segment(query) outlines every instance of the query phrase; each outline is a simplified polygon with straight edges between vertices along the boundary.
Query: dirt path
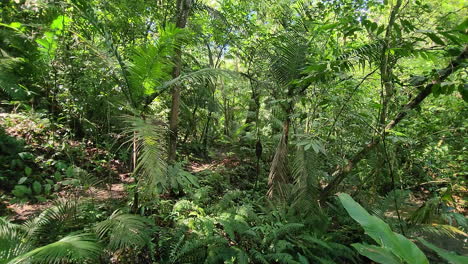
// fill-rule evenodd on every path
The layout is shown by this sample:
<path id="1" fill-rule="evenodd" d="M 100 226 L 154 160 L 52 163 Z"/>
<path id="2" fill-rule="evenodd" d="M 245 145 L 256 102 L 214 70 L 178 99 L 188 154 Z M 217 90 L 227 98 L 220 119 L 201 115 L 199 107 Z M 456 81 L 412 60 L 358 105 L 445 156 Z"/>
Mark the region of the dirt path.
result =
<path id="1" fill-rule="evenodd" d="M 110 184 L 106 186 L 98 187 L 91 187 L 87 190 L 83 190 L 76 188 L 69 188 L 56 193 L 57 197 L 41 203 L 9 203 L 5 201 L 4 203 L 6 207 L 10 212 L 13 219 L 18 221 L 22 221 L 26 220 L 32 216 L 39 214 L 42 211 L 52 206 L 56 200 L 67 198 L 79 197 L 79 199 L 91 199 L 100 203 L 104 203 L 117 200 L 122 201 L 127 198 L 127 193 L 125 189 L 125 184 L 132 182 L 131 178 L 125 177 L 122 182 Z"/>

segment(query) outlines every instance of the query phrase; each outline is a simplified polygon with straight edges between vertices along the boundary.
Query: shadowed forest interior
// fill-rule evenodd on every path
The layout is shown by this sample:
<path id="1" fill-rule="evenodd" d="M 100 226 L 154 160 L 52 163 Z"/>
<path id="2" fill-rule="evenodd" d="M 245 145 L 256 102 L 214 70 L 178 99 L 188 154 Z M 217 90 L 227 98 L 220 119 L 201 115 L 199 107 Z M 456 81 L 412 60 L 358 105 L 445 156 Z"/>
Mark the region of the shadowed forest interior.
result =
<path id="1" fill-rule="evenodd" d="M 457 0 L 0 0 L 0 264 L 39 263 L 162 263 L 300 264 L 315 263 L 381 263 L 385 264 L 468 263 L 468 80 L 468 1 Z"/>

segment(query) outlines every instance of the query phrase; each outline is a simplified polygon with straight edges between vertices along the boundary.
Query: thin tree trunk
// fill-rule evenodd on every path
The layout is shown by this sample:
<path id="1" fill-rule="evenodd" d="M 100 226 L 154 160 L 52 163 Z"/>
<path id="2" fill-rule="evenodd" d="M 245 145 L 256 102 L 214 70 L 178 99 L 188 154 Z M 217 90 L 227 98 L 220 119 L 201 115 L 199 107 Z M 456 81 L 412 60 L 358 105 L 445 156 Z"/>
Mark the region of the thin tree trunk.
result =
<path id="1" fill-rule="evenodd" d="M 391 42 L 392 32 L 398 12 L 402 2 L 402 0 L 398 0 L 396 4 L 393 8 L 391 12 L 389 22 L 386 31 L 384 45 L 382 49 L 380 70 L 381 74 L 381 85 L 383 86 L 381 95 L 382 101 L 382 106 L 379 119 L 379 122 L 382 127 L 381 128 L 382 130 L 385 123 L 388 109 L 388 105 L 394 93 L 394 89 L 392 73 L 393 63 L 391 66 L 390 57 L 390 53 L 388 52 L 391 46 Z"/>
<path id="2" fill-rule="evenodd" d="M 169 133 L 168 156 L 168 162 L 170 163 L 174 162 L 176 158 L 176 154 L 178 131 L 179 116 L 180 102 L 180 85 L 175 85 L 172 89 L 172 104 L 170 113 L 169 126 Z M 192 4 L 192 0 L 177 0 L 177 11 L 176 26 L 179 28 L 185 28 L 187 22 L 190 9 Z M 182 51 L 180 45 L 176 47 L 174 59 L 174 66 L 172 74 L 172 78 L 176 78 L 180 75 L 182 64 Z"/>
<path id="3" fill-rule="evenodd" d="M 133 172 L 135 172 L 137 163 L 137 149 L 136 136 L 136 132 L 133 133 L 132 148 L 132 160 Z M 137 183 L 134 192 L 134 198 L 132 208 L 132 212 L 135 214 L 137 214 L 139 207 L 139 194 L 138 185 Z M 134 177 L 136 176 L 134 175 L 133 175 Z"/>
<path id="4" fill-rule="evenodd" d="M 249 103 L 248 108 L 247 116 L 245 121 L 246 127 L 245 131 L 251 131 L 254 121 L 255 123 L 258 119 L 258 113 L 260 106 L 260 95 L 257 89 L 257 84 L 251 79 L 249 79 L 252 93 L 251 94 L 251 98 Z"/>
<path id="5" fill-rule="evenodd" d="M 198 105 L 197 103 L 193 110 L 191 115 L 191 119 L 189 121 L 189 125 L 187 128 L 185 135 L 183 139 L 182 144 L 185 144 L 192 133 L 192 132 L 196 133 L 196 120 L 195 122 L 196 113 L 198 109 Z"/>
<path id="6" fill-rule="evenodd" d="M 425 86 L 425 88 L 413 99 L 405 105 L 392 121 L 389 122 L 386 126 L 383 133 L 387 134 L 392 129 L 405 117 L 409 111 L 415 108 L 432 92 L 432 88 L 435 84 L 439 84 L 447 78 L 454 72 L 463 67 L 462 63 L 468 58 L 468 47 L 465 47 L 464 51 L 444 69 L 438 71 L 438 78 Z M 348 160 L 347 164 L 336 169 L 332 175 L 333 177 L 332 181 L 323 189 L 320 196 L 320 200 L 324 201 L 333 193 L 338 186 L 349 174 L 359 161 L 361 161 L 371 150 L 375 148 L 381 139 L 380 135 L 378 135 L 372 139 L 371 143 L 367 144 L 356 154 L 352 158 Z M 421 82 L 417 87 L 423 85 Z"/>

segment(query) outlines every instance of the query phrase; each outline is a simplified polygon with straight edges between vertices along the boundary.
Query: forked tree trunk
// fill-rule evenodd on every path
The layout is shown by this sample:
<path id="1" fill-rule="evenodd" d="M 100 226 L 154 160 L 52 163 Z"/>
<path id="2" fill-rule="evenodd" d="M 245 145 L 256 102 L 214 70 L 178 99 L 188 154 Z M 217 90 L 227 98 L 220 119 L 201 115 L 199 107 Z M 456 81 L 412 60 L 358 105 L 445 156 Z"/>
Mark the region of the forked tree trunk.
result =
<path id="1" fill-rule="evenodd" d="M 463 63 L 468 57 L 468 47 L 465 47 L 463 52 L 445 68 L 438 71 L 438 78 L 425 86 L 423 90 L 413 99 L 405 105 L 392 121 L 387 124 L 383 133 L 387 134 L 392 129 L 404 118 L 406 117 L 407 113 L 417 107 L 427 96 L 431 94 L 434 85 L 439 84 L 456 71 L 464 67 Z M 372 150 L 377 146 L 380 141 L 381 136 L 377 136 L 372 139 L 371 143 L 367 144 L 356 154 L 348 160 L 347 164 L 336 169 L 332 175 L 333 177 L 332 181 L 323 189 L 320 195 L 320 200 L 324 201 L 335 191 L 338 186 L 349 174 L 359 161 L 360 161 Z M 424 85 L 422 83 L 416 86 Z"/>
<path id="2" fill-rule="evenodd" d="M 168 156 L 168 162 L 171 163 L 175 161 L 176 157 L 176 153 L 178 133 L 179 114 L 180 104 L 180 85 L 175 85 L 172 89 L 172 102 L 169 121 L 169 133 Z M 187 22 L 190 9 L 192 4 L 192 0 L 177 0 L 177 9 L 176 26 L 179 28 L 185 28 Z M 182 60 L 182 51 L 180 45 L 178 45 L 175 50 L 174 62 L 174 66 L 172 74 L 172 78 L 176 78 L 181 74 Z"/>

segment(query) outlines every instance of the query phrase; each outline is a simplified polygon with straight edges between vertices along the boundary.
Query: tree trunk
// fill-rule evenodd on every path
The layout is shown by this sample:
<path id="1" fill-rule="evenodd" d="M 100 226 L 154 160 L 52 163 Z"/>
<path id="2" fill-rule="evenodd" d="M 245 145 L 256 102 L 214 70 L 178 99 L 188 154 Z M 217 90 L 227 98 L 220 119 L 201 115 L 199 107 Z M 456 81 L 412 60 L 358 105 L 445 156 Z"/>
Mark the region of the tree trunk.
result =
<path id="1" fill-rule="evenodd" d="M 381 93 L 382 106 L 380 114 L 379 121 L 382 130 L 386 120 L 387 112 L 389 103 L 394 94 L 393 73 L 393 64 L 391 61 L 391 57 L 389 52 L 388 52 L 391 47 L 392 32 L 398 12 L 402 2 L 402 0 L 398 0 L 396 4 L 393 8 L 391 12 L 389 22 L 387 27 L 385 36 L 384 45 L 382 49 L 381 58 L 380 71 L 381 75 L 382 95 Z"/>
<path id="2" fill-rule="evenodd" d="M 425 86 L 425 88 L 412 100 L 405 105 L 393 120 L 388 123 L 385 128 L 383 133 L 387 134 L 392 129 L 405 117 L 409 111 L 415 108 L 432 92 L 432 88 L 435 84 L 439 84 L 447 78 L 454 72 L 463 67 L 462 63 L 468 58 L 468 47 L 465 47 L 464 51 L 444 69 L 438 71 L 438 78 Z M 360 161 L 373 149 L 376 147 L 380 140 L 380 134 L 371 140 L 371 143 L 366 144 L 361 150 L 350 159 L 348 161 L 346 165 L 338 168 L 335 171 L 332 175 L 333 177 L 332 181 L 323 189 L 320 196 L 320 200 L 324 201 L 333 193 L 339 184 L 343 181 L 356 165 Z M 417 87 L 423 85 L 421 82 Z"/>
<path id="3" fill-rule="evenodd" d="M 251 79 L 250 78 L 250 83 L 252 94 L 251 93 L 251 98 L 249 102 L 247 116 L 245 122 L 246 127 L 245 130 L 247 131 L 251 131 L 253 126 L 253 122 L 257 122 L 258 118 L 258 112 L 260 108 L 260 95 L 258 91 L 257 84 Z"/>
<path id="4" fill-rule="evenodd" d="M 172 104 L 170 113 L 169 126 L 169 135 L 168 158 L 168 162 L 170 163 L 174 162 L 176 158 L 176 154 L 178 131 L 178 121 L 180 105 L 180 85 L 175 85 L 172 89 Z M 177 0 L 177 9 L 176 26 L 179 28 L 185 28 L 187 22 L 190 9 L 192 4 L 192 0 Z M 180 45 L 178 45 L 175 50 L 174 62 L 174 66 L 172 74 L 172 78 L 176 78 L 180 75 L 182 64 L 182 51 Z"/>

